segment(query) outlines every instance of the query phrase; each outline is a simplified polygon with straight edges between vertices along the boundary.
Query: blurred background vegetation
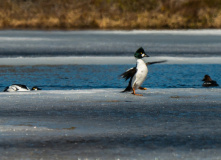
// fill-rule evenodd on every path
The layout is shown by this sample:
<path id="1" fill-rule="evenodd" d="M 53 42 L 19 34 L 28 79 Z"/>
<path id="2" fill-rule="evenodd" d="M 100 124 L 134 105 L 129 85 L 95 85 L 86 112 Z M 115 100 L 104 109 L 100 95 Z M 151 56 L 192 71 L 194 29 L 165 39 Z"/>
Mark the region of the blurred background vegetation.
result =
<path id="1" fill-rule="evenodd" d="M 212 28 L 221 28 L 221 0 L 0 0 L 0 29 L 79 29 L 167 29 Z"/>

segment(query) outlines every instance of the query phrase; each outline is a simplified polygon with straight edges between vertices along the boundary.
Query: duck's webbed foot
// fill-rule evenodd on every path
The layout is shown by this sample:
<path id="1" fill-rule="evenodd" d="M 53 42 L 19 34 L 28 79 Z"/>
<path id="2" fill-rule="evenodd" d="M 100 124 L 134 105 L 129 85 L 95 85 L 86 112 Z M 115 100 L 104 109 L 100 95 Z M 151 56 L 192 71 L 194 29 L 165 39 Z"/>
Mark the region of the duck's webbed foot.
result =
<path id="1" fill-rule="evenodd" d="M 141 87 L 138 88 L 141 90 L 147 90 L 147 88 Z"/>
<path id="2" fill-rule="evenodd" d="M 135 89 L 133 87 L 133 92 L 131 93 L 137 96 L 144 96 L 141 94 L 137 94 L 135 93 Z"/>

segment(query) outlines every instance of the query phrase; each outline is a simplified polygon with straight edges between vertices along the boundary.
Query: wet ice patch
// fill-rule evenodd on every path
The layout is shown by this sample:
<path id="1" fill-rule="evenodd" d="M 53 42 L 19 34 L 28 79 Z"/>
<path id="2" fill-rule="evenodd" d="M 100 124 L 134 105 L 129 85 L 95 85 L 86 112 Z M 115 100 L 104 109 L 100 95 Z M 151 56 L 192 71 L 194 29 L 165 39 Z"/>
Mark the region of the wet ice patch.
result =
<path id="1" fill-rule="evenodd" d="M 41 132 L 52 131 L 54 130 L 46 127 L 40 127 L 29 125 L 21 124 L 19 125 L 0 125 L 0 132 L 5 135 L 11 134 L 12 133 L 16 135 L 16 133 L 18 134 L 22 134 L 23 132 L 27 133 L 25 132 Z"/>

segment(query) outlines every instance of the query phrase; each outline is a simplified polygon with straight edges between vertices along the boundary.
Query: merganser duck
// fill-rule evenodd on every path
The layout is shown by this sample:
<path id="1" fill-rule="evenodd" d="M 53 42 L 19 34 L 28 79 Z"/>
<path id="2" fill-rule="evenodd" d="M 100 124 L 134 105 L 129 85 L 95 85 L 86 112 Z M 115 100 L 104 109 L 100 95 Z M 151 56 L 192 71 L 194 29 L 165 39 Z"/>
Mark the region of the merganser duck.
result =
<path id="1" fill-rule="evenodd" d="M 7 86 L 4 90 L 4 92 L 14 92 L 18 91 L 21 92 L 26 91 L 30 91 L 30 90 L 26 85 L 18 84 L 14 84 L 10 86 Z M 35 86 L 34 88 L 33 86 L 31 90 L 41 90 L 41 89 Z"/>
<path id="2" fill-rule="evenodd" d="M 132 94 L 140 96 L 142 96 L 142 94 L 136 94 L 135 91 L 137 89 L 143 90 L 147 90 L 147 88 L 141 87 L 142 84 L 146 78 L 148 71 L 148 70 L 147 66 L 153 64 L 157 63 L 161 63 L 166 62 L 165 60 L 161 61 L 150 62 L 146 63 L 142 60 L 142 58 L 147 57 L 149 57 L 145 52 L 143 48 L 141 47 L 135 52 L 134 57 L 137 58 L 137 62 L 136 67 L 131 68 L 127 70 L 127 71 L 122 74 L 121 73 L 121 77 L 125 79 L 126 80 L 130 79 L 129 83 L 125 90 L 121 92 L 133 91 Z"/>
<path id="3" fill-rule="evenodd" d="M 210 76 L 209 75 L 205 75 L 203 80 L 201 80 L 205 82 L 201 85 L 204 87 L 210 87 L 219 86 L 216 81 L 212 80 Z"/>

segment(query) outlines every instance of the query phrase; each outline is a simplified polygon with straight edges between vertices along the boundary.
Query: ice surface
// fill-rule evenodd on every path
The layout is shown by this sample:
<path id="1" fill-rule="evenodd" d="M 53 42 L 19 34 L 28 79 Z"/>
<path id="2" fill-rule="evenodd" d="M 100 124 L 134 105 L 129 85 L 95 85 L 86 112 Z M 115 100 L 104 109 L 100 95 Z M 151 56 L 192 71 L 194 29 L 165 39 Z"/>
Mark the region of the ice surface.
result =
<path id="1" fill-rule="evenodd" d="M 158 31 L 154 30 L 150 31 L 95 31 L 88 31 L 19 31 L 5 30 L 0 32 L 0 57 L 18 57 L 22 56 L 24 57 L 43 56 L 41 57 L 50 56 L 129 56 L 131 57 L 137 49 L 142 46 L 148 55 L 152 57 L 164 56 L 177 57 L 204 57 L 221 56 L 220 52 L 221 48 L 221 30 L 170 30 Z"/>
<path id="2" fill-rule="evenodd" d="M 121 89 L 106 89 L 74 90 L 64 91 L 60 90 L 7 93 L 0 93 L 0 118 L 0 154 L 2 160 L 17 159 L 98 159 L 163 159 L 167 160 L 180 159 L 221 159 L 221 153 L 221 92 L 221 88 L 203 89 L 191 89 L 193 88 L 181 89 L 149 89 L 146 91 L 137 91 L 137 93 L 142 93 L 143 97 L 134 96 L 129 93 L 120 93 Z"/>
<path id="3" fill-rule="evenodd" d="M 135 58 L 133 58 L 133 56 L 129 57 L 103 56 L 89 56 L 83 57 L 71 56 L 69 57 L 29 57 L 9 58 L 0 58 L 0 65 L 3 66 L 13 66 L 34 65 L 100 65 L 127 64 L 135 64 L 136 62 Z M 221 57 L 169 57 L 150 57 L 148 58 L 144 58 L 145 61 L 148 62 L 166 60 L 165 64 L 221 64 Z"/>

